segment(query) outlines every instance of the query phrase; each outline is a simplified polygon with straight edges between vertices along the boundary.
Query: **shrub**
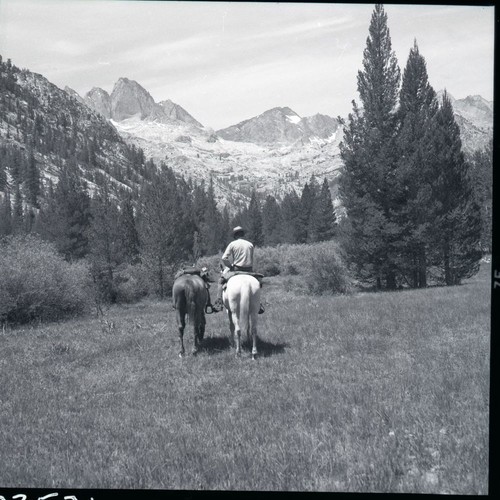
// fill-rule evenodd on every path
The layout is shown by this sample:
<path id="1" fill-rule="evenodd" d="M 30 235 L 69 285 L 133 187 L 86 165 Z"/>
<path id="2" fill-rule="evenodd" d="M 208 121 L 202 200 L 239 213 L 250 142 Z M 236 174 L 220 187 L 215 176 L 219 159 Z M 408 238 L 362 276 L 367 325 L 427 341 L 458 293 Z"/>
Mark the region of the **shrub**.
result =
<path id="1" fill-rule="evenodd" d="M 92 287 L 88 267 L 84 262 L 68 263 L 59 255 L 53 245 L 31 235 L 5 238 L 0 245 L 0 319 L 15 323 L 27 322 L 35 319 L 52 320 L 84 313 L 89 310 L 92 304 Z"/>
<path id="2" fill-rule="evenodd" d="M 280 247 L 267 247 L 262 249 L 257 247 L 255 250 L 255 262 L 254 271 L 261 273 L 265 276 L 276 276 L 281 273 L 280 256 Z"/>
<path id="3" fill-rule="evenodd" d="M 344 264 L 336 246 L 330 242 L 326 242 L 320 244 L 314 245 L 312 254 L 306 265 L 306 271 L 305 278 L 308 289 L 312 294 L 337 293 L 350 293 L 352 290 L 352 285 L 349 278 L 346 265 Z"/>
<path id="4" fill-rule="evenodd" d="M 254 270 L 270 277 L 279 275 L 285 277 L 283 284 L 286 290 L 294 290 L 300 293 L 311 293 L 315 294 L 332 293 L 351 293 L 353 285 L 347 268 L 341 255 L 338 245 L 332 241 L 311 244 L 283 244 L 276 247 L 255 248 L 255 263 Z M 200 267 L 207 266 L 212 272 L 218 273 L 220 260 L 220 255 L 200 258 L 195 265 Z"/>
<path id="5" fill-rule="evenodd" d="M 314 252 L 314 245 L 296 244 L 291 245 L 281 245 L 278 247 L 280 254 L 280 264 L 281 274 L 288 275 L 302 275 L 306 271 L 308 263 Z"/>
<path id="6" fill-rule="evenodd" d="M 116 295 L 116 301 L 119 303 L 133 303 L 148 295 L 148 291 L 152 288 L 149 273 L 145 266 L 141 264 L 135 265 L 128 265 L 123 268 L 116 270 L 114 279 Z"/>

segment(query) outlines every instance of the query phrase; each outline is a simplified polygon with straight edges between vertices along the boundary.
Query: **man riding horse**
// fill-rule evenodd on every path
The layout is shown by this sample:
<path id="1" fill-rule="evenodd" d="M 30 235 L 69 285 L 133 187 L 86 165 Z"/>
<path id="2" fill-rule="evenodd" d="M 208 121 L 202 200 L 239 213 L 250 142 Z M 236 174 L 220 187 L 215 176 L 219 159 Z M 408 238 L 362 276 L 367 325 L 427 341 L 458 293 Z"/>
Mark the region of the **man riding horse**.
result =
<path id="1" fill-rule="evenodd" d="M 218 289 L 217 298 L 213 307 L 214 312 L 220 312 L 223 308 L 223 303 L 222 298 L 224 285 L 235 271 L 253 273 L 254 249 L 254 245 L 249 241 L 244 239 L 245 231 L 240 225 L 233 229 L 233 235 L 234 239 L 227 247 L 222 256 L 221 261 L 224 267 L 222 274 L 218 282 L 219 284 Z M 264 309 L 261 303 L 259 311 L 259 315 L 264 312 Z"/>

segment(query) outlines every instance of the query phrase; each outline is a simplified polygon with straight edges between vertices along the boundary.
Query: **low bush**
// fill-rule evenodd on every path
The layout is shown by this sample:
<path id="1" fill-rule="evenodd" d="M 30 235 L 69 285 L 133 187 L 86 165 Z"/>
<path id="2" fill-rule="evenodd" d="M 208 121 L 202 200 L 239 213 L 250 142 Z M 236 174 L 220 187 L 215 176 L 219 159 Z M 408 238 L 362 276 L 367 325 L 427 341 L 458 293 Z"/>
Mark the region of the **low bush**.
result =
<path id="1" fill-rule="evenodd" d="M 276 276 L 282 273 L 282 269 L 280 260 L 280 247 L 268 247 L 264 248 L 255 248 L 255 265 L 254 267 L 255 271 L 263 274 L 266 276 Z"/>
<path id="2" fill-rule="evenodd" d="M 293 279 L 285 279 L 284 283 L 288 290 L 294 289 L 299 293 L 323 294 L 328 293 L 348 293 L 352 291 L 353 285 L 347 267 L 344 262 L 337 244 L 331 241 L 312 244 L 284 244 L 273 247 L 255 248 L 255 263 L 254 270 L 267 277 L 280 276 Z M 221 255 L 200 258 L 195 265 L 201 267 L 208 267 L 212 273 L 218 273 Z"/>
<path id="3" fill-rule="evenodd" d="M 25 323 L 36 319 L 53 320 L 84 313 L 90 309 L 93 303 L 92 285 L 88 265 L 83 262 L 69 263 L 60 256 L 53 245 L 31 235 L 5 238 L 0 244 L 0 320 L 15 323 Z"/>
<path id="4" fill-rule="evenodd" d="M 148 291 L 151 289 L 149 273 L 143 264 L 138 264 L 136 265 L 128 265 L 122 268 L 116 270 L 114 278 L 116 295 L 116 302 L 121 303 L 133 303 L 143 298 L 148 295 Z"/>
<path id="5" fill-rule="evenodd" d="M 305 279 L 309 292 L 313 294 L 337 293 L 344 294 L 352 292 L 352 283 L 349 277 L 347 269 L 335 245 L 329 242 L 325 242 L 320 244 L 315 245 L 311 256 L 306 265 Z"/>

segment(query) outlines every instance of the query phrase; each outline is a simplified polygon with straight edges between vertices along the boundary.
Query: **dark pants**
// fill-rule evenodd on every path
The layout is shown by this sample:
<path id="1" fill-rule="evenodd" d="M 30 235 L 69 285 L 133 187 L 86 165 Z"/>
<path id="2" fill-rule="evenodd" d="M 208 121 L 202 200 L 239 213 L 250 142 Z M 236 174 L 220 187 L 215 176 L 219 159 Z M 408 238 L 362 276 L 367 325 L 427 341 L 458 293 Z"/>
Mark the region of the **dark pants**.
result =
<path id="1" fill-rule="evenodd" d="M 233 267 L 235 271 L 252 272 L 253 272 L 253 268 L 252 266 L 246 267 L 238 266 L 234 265 Z"/>

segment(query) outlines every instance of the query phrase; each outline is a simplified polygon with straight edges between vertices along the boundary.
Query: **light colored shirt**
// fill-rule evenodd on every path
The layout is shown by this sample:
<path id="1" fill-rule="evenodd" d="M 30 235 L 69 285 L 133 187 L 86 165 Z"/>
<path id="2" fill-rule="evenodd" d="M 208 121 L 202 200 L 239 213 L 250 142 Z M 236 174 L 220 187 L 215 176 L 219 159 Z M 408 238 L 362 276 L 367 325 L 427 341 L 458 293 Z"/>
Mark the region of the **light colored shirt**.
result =
<path id="1" fill-rule="evenodd" d="M 252 267 L 253 263 L 254 245 L 250 242 L 242 238 L 237 239 L 232 241 L 227 247 L 223 255 L 222 256 L 222 260 L 225 261 L 229 260 L 232 261 L 232 264 L 237 266 L 244 267 Z"/>

